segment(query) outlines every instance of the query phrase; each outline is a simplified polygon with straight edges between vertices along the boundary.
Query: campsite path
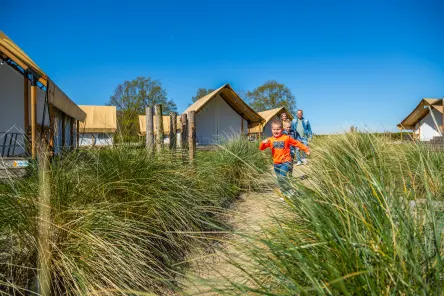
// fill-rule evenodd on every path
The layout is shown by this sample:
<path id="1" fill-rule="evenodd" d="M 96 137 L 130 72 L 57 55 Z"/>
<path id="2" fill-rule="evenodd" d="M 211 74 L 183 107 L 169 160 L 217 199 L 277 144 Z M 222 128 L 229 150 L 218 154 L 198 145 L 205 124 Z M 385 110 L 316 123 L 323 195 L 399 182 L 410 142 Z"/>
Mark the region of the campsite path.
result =
<path id="1" fill-rule="evenodd" d="M 272 217 L 281 217 L 287 213 L 288 206 L 285 201 L 280 201 L 278 194 L 274 191 L 272 183 L 268 182 L 266 188 L 260 192 L 252 192 L 243 194 L 240 198 L 228 212 L 227 219 L 234 232 L 226 235 L 219 244 L 215 244 L 212 251 L 206 250 L 197 250 L 189 260 L 190 264 L 189 272 L 185 276 L 183 291 L 179 295 L 219 295 L 211 290 L 215 287 L 220 288 L 229 282 L 229 279 L 236 279 L 239 270 L 227 261 L 227 257 L 240 259 L 243 256 L 239 246 L 245 242 L 247 236 L 258 234 L 262 228 L 267 228 L 278 222 Z M 294 177 L 299 177 L 304 174 L 302 170 L 298 168 L 294 172 Z"/>

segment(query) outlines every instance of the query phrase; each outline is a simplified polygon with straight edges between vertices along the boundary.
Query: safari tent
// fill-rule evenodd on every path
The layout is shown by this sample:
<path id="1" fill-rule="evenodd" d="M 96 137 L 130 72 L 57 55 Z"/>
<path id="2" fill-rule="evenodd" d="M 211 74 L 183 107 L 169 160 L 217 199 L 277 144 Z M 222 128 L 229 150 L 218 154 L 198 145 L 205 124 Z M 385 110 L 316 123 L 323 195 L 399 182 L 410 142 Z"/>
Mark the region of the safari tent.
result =
<path id="1" fill-rule="evenodd" d="M 198 100 L 186 109 L 184 112 L 186 114 L 190 111 L 195 111 L 195 121 L 197 145 L 207 145 L 216 143 L 230 136 L 243 135 L 248 135 L 250 132 L 250 126 L 264 121 L 264 119 L 238 96 L 234 91 L 229 84 L 226 84 L 216 90 Z"/>
<path id="2" fill-rule="evenodd" d="M 80 105 L 79 107 L 85 112 L 86 118 L 84 122 L 80 123 L 79 134 L 79 146 L 108 146 L 113 145 L 114 139 L 114 135 L 117 129 L 116 110 L 116 106 L 96 106 Z"/>
<path id="3" fill-rule="evenodd" d="M 84 121 L 86 115 L 48 76 L 31 58 L 0 30 L 0 102 L 1 106 L 0 113 L 0 152 L 2 158 L 36 157 L 38 143 L 46 143 L 54 154 L 60 153 L 64 148 L 68 149 L 77 146 L 77 130 L 79 121 Z"/>
<path id="4" fill-rule="evenodd" d="M 164 143 L 169 143 L 170 139 L 169 140 L 170 130 L 170 116 L 166 115 L 162 116 L 164 139 Z M 139 115 L 139 136 L 146 136 L 146 115 Z M 181 129 L 180 117 L 177 117 L 176 127 L 177 127 L 176 133 L 177 135 L 176 142 L 178 147 L 180 144 L 180 133 L 181 135 L 180 127 Z M 157 125 L 156 116 L 154 116 L 153 124 L 154 132 L 154 133 L 156 137 L 157 129 Z"/>
<path id="5" fill-rule="evenodd" d="M 417 106 L 398 126 L 401 131 L 405 130 L 409 130 L 413 131 L 414 139 L 422 141 L 429 141 L 434 139 L 443 135 L 444 127 L 444 99 L 423 98 Z"/>
<path id="6" fill-rule="evenodd" d="M 292 121 L 293 117 L 284 106 L 279 108 L 271 109 L 266 111 L 258 112 L 261 117 L 264 118 L 265 121 L 261 123 L 257 123 L 250 127 L 250 133 L 253 134 L 264 137 L 270 137 L 271 135 L 271 122 L 275 119 L 280 119 L 280 115 L 283 113 L 287 114 L 289 119 Z"/>

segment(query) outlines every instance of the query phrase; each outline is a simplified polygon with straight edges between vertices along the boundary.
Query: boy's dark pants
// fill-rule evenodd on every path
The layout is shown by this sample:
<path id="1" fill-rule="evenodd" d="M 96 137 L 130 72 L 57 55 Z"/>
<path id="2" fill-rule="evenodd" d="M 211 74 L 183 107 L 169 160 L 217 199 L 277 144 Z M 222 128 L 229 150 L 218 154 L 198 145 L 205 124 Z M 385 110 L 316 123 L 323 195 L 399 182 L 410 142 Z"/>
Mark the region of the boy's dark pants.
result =
<path id="1" fill-rule="evenodd" d="M 283 162 L 285 163 L 278 164 L 274 164 L 274 170 L 276 174 L 278 183 L 281 189 L 284 193 L 288 192 L 290 189 L 290 185 L 288 181 L 288 176 L 289 171 L 292 171 L 292 163 L 290 162 Z"/>

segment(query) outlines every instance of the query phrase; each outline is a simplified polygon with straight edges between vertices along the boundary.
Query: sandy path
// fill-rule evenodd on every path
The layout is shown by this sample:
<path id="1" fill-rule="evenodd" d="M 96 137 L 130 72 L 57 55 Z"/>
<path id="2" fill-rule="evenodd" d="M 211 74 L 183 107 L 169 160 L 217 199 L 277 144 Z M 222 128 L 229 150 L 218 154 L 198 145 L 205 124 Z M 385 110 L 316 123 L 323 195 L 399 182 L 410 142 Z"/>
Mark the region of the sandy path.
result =
<path id="1" fill-rule="evenodd" d="M 285 214 L 288 207 L 286 203 L 280 200 L 278 195 L 273 189 L 273 182 L 270 177 L 267 184 L 262 192 L 251 192 L 242 195 L 240 199 L 229 212 L 227 215 L 228 223 L 233 227 L 234 233 L 228 234 L 223 238 L 223 242 L 216 245 L 211 253 L 206 250 L 197 250 L 189 260 L 191 266 L 184 282 L 184 287 L 183 292 L 179 295 L 219 295 L 212 291 L 213 287 L 223 287 L 229 279 L 234 279 L 238 278 L 237 273 L 240 271 L 227 262 L 227 257 L 232 258 L 242 258 L 241 246 L 246 240 L 245 236 L 256 235 L 260 233 L 261 228 L 267 228 L 278 222 L 272 217 L 280 217 Z M 295 167 L 294 177 L 299 177 L 303 175 L 306 167 Z"/>
<path id="2" fill-rule="evenodd" d="M 232 266 L 227 260 L 227 255 L 231 258 L 238 258 L 242 255 L 239 249 L 240 244 L 245 241 L 244 235 L 248 236 L 257 233 L 260 229 L 274 222 L 271 217 L 281 211 L 284 206 L 279 200 L 278 195 L 271 190 L 267 192 L 243 194 L 230 213 L 229 223 L 234 229 L 234 234 L 228 234 L 223 238 L 223 242 L 217 245 L 212 252 L 208 253 L 208 250 L 200 250 L 196 252 L 190 260 L 192 262 L 189 274 L 185 275 L 189 278 L 185 282 L 185 287 L 182 295 L 217 295 L 217 293 L 210 292 L 213 286 L 223 286 L 227 279 L 236 278 L 237 269 Z"/>

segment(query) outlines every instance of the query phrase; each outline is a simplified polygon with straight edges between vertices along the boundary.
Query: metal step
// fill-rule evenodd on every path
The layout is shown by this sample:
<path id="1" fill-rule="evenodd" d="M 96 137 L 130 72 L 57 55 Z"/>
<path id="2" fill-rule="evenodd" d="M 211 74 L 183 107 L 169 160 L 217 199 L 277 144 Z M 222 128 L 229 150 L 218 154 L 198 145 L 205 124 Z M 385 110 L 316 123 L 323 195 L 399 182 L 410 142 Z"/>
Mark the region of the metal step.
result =
<path id="1" fill-rule="evenodd" d="M 435 144 L 444 144 L 444 137 L 442 136 L 437 136 L 430 140 L 430 143 Z"/>
<path id="2" fill-rule="evenodd" d="M 21 177 L 25 176 L 26 172 L 26 169 L 29 165 L 29 159 L 27 158 L 11 157 L 7 157 L 5 158 L 0 158 L 0 180 L 2 180 L 17 177 Z"/>

